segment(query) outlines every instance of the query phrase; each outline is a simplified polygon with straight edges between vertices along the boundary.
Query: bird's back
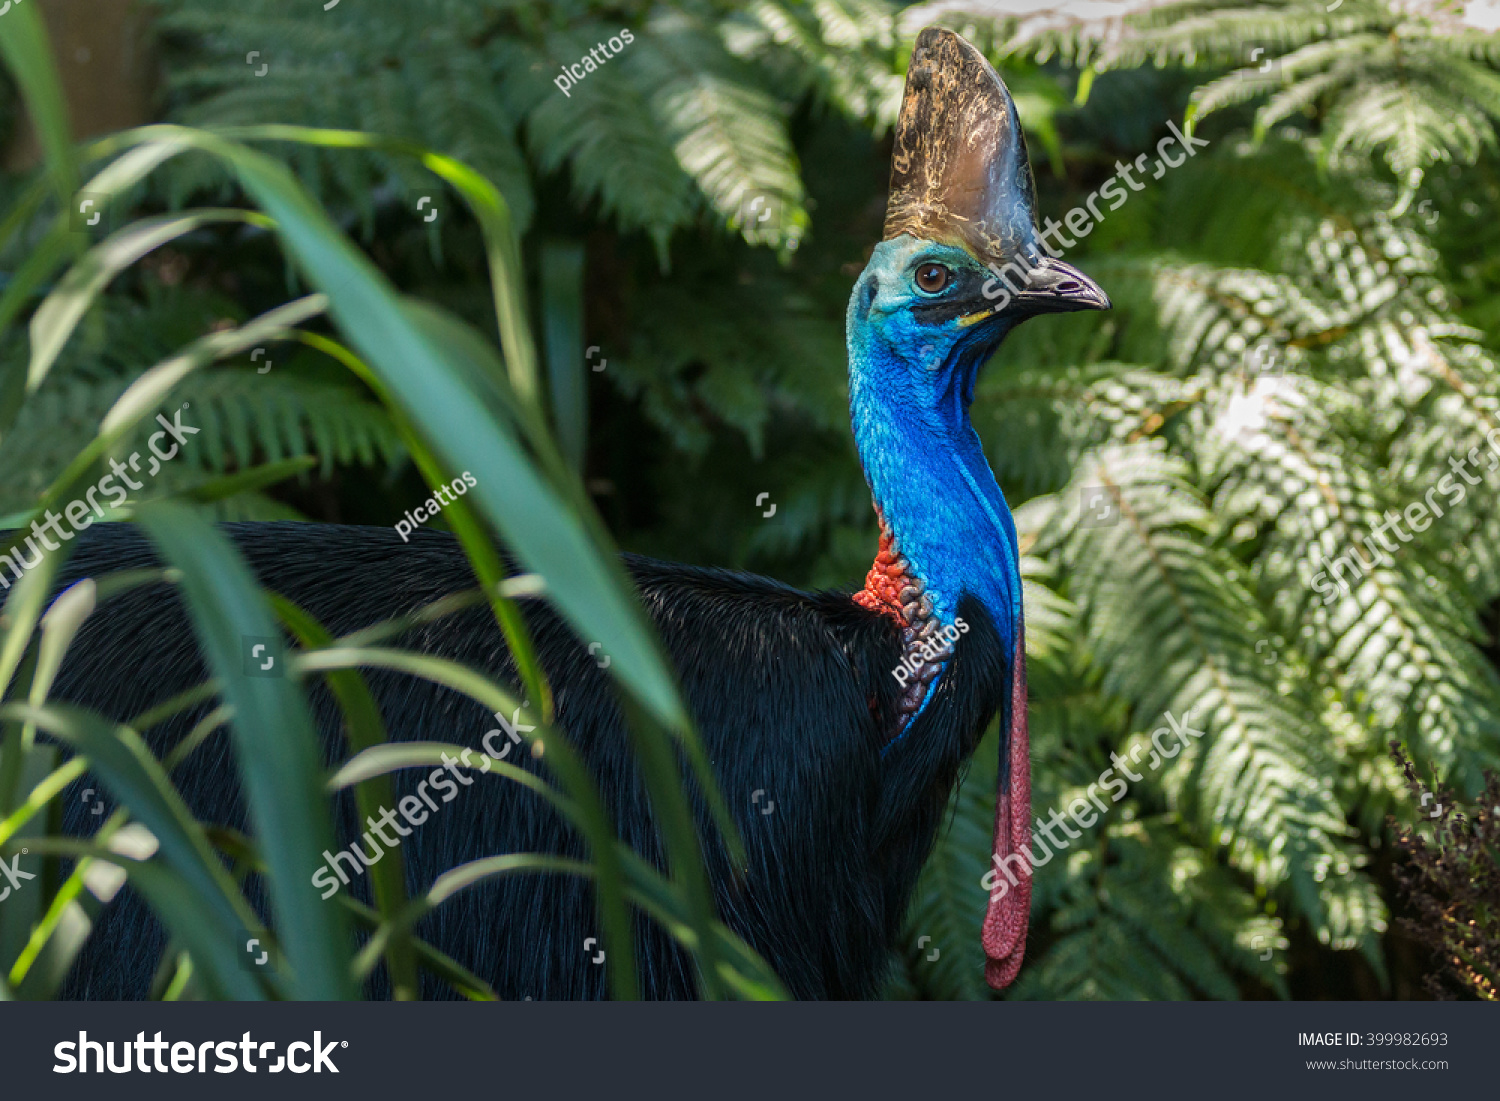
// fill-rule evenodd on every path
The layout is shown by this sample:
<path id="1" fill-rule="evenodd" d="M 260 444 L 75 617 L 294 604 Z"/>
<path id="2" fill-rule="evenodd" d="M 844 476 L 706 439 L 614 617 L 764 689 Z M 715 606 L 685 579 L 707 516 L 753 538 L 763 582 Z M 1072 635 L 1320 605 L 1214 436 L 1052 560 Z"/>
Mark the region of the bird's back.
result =
<path id="1" fill-rule="evenodd" d="M 742 830 L 749 861 L 744 877 L 734 875 L 716 838 L 705 852 L 723 919 L 774 965 L 798 997 L 861 997 L 873 994 L 954 777 L 997 706 L 1004 681 L 1002 647 L 982 614 L 928 710 L 887 754 L 899 688 L 891 673 L 901 653 L 897 626 L 839 593 L 804 593 L 764 578 L 627 557 L 626 563 L 668 649 L 719 784 Z M 262 584 L 303 607 L 337 637 L 474 586 L 473 574 L 453 537 L 418 531 L 408 545 L 388 530 L 295 523 L 224 525 Z M 605 995 L 604 971 L 583 942 L 598 935 L 590 885 L 577 878 L 525 876 L 492 881 L 456 895 L 427 918 L 418 933 L 511 998 L 591 998 Z M 53 694 L 122 721 L 206 678 L 190 625 L 170 587 L 154 585 L 130 590 L 102 604 L 85 623 Z M 555 699 L 558 723 L 589 764 L 624 841 L 661 863 L 645 794 L 600 648 L 574 636 L 541 600 L 523 606 Z M 410 893 L 425 891 L 439 873 L 465 861 L 508 852 L 540 851 L 587 858 L 581 840 L 535 796 L 509 781 L 468 773 L 472 780 L 400 841 Z M 110 907 L 81 956 L 69 991 L 74 997 L 144 997 L 166 939 L 162 931 L 128 889 Z M 481 748 L 497 720 L 465 696 L 402 673 L 365 671 L 393 740 L 440 741 Z M 396 645 L 456 660 L 515 684 L 504 641 L 487 608 L 475 607 L 407 632 Z M 199 820 L 246 828 L 227 730 L 212 735 L 172 776 Z M 101 525 L 82 537 L 61 582 L 157 562 L 147 540 L 127 525 Z M 653 997 L 691 997 L 695 989 L 687 959 L 656 926 L 642 920 L 636 936 L 643 991 Z M 329 765 L 346 758 L 337 710 L 326 688 L 309 686 Z M 207 713 L 207 704 L 145 734 L 160 755 Z M 352 799 L 347 792 L 335 801 L 340 844 L 361 843 Z M 87 833 L 100 821 L 74 799 L 64 803 L 68 832 Z M 395 799 L 417 794 L 425 769 L 395 775 Z M 521 751 L 509 759 L 545 776 L 545 765 Z M 368 875 L 341 887 L 368 902 Z M 700 831 L 714 837 L 700 802 L 696 800 Z"/>

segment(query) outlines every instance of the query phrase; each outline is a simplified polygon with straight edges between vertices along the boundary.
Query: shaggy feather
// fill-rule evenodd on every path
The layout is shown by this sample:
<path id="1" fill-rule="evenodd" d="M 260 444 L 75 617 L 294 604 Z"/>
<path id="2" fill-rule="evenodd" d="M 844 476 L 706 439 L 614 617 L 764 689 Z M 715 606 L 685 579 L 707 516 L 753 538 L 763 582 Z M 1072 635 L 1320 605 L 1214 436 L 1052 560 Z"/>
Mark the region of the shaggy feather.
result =
<path id="1" fill-rule="evenodd" d="M 700 800 L 695 808 L 722 919 L 773 964 L 792 993 L 799 998 L 862 998 L 875 993 L 958 772 L 1003 699 L 1005 647 L 982 609 L 972 600 L 963 610 L 973 629 L 961 640 L 937 691 L 907 736 L 882 760 L 880 752 L 896 719 L 899 687 L 889 673 L 900 653 L 899 628 L 840 593 L 805 593 L 760 577 L 627 557 L 626 563 L 668 648 L 718 781 L 744 834 L 749 862 L 745 877 L 734 875 Z M 446 533 L 418 532 L 406 546 L 390 530 L 276 522 L 224 526 L 263 584 L 306 608 L 337 636 L 474 586 L 458 543 Z M 529 876 L 489 882 L 455 896 L 426 918 L 417 932 L 511 998 L 599 998 L 606 995 L 604 968 L 592 965 L 582 941 L 598 934 L 591 883 L 570 877 Z M 189 622 L 172 588 L 157 584 L 116 595 L 87 619 L 58 678 L 55 696 L 124 720 L 206 678 Z M 586 648 L 542 602 L 527 601 L 524 610 L 556 698 L 558 723 L 588 762 L 623 839 L 660 867 L 663 854 L 611 683 Z M 528 850 L 586 859 L 582 838 L 535 795 L 502 780 L 479 776 L 401 842 L 410 893 L 424 891 L 439 873 L 466 860 Z M 166 942 L 164 930 L 128 887 L 105 912 L 77 963 L 65 992 L 74 998 L 144 998 Z M 438 740 L 476 747 L 496 722 L 479 705 L 445 688 L 403 674 L 371 670 L 366 675 L 394 740 Z M 406 633 L 397 645 L 467 663 L 512 684 L 516 679 L 501 635 L 486 608 L 475 608 Z M 227 730 L 219 730 L 173 774 L 189 807 L 202 821 L 247 828 Z M 104 525 L 83 535 L 61 583 L 158 562 L 148 542 L 129 525 Z M 636 929 L 642 988 L 647 997 L 680 998 L 696 994 L 689 958 L 657 927 L 642 919 Z M 329 766 L 348 756 L 333 698 L 320 683 L 309 692 Z M 144 733 L 154 752 L 165 753 L 208 711 L 205 705 Z M 334 800 L 341 845 L 358 839 L 353 798 L 347 791 Z M 77 799 L 64 801 L 66 832 L 83 835 L 98 824 Z M 394 776 L 396 798 L 413 793 L 426 769 Z M 344 889 L 369 902 L 367 874 Z M 545 763 L 521 754 L 521 766 L 546 774 Z M 263 890 L 253 882 L 249 893 L 264 918 Z M 385 994 L 389 983 L 378 971 L 369 993 Z M 429 980 L 423 994 L 442 998 L 447 989 Z"/>

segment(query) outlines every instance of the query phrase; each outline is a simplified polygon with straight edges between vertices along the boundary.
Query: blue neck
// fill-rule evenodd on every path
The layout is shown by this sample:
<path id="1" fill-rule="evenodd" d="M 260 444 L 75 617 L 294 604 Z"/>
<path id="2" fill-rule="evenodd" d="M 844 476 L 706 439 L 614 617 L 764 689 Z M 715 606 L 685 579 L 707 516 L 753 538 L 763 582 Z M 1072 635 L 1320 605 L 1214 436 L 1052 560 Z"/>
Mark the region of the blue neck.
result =
<path id="1" fill-rule="evenodd" d="M 1015 524 L 968 417 L 977 370 L 994 346 L 995 335 L 957 343 L 942 362 L 915 365 L 899 353 L 875 326 L 850 324 L 851 408 L 855 441 L 876 504 L 901 553 L 907 557 L 932 598 L 937 617 L 945 625 L 954 625 L 961 599 L 970 594 L 983 605 L 1009 650 L 1021 618 L 1021 592 Z"/>

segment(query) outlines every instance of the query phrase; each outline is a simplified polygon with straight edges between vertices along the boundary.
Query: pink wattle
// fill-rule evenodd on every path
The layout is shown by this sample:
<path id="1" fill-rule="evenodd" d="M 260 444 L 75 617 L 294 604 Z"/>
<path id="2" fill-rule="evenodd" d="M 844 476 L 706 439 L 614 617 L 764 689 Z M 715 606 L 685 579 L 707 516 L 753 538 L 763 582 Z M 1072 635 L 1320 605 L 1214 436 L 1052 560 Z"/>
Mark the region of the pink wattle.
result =
<path id="1" fill-rule="evenodd" d="M 1003 989 L 1015 979 L 1024 957 L 1031 891 L 1031 870 L 1028 856 L 1026 869 L 1015 886 L 1011 886 L 1005 874 L 1003 859 L 1014 853 L 1026 853 L 1030 841 L 1029 828 L 1031 813 L 1029 745 L 1027 718 L 1027 691 L 1023 631 L 1018 623 L 1015 642 L 1009 739 L 1009 783 L 998 786 L 994 835 L 994 869 L 997 880 L 996 891 L 992 893 L 982 929 L 982 942 L 986 955 L 986 982 L 994 989 Z"/>

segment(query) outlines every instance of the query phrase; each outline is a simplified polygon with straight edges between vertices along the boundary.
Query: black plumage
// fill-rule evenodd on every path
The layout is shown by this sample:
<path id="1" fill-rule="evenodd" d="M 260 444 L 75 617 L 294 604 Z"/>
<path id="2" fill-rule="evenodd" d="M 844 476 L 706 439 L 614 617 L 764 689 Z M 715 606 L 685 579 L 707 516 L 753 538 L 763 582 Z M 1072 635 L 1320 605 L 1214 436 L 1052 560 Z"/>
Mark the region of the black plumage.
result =
<path id="1" fill-rule="evenodd" d="M 860 607 L 845 593 L 806 593 L 760 577 L 627 557 L 627 566 L 676 666 L 718 781 L 744 834 L 749 864 L 743 880 L 733 874 L 700 803 L 697 817 L 722 918 L 773 964 L 795 997 L 856 998 L 874 994 L 958 772 L 1003 700 L 1005 651 L 982 608 L 964 608 L 972 629 L 963 637 L 930 705 L 882 759 L 895 722 L 900 631 L 891 619 Z M 418 532 L 408 546 L 390 530 L 287 523 L 224 525 L 262 583 L 306 608 L 336 635 L 353 631 L 475 585 L 457 541 L 444 533 Z M 597 998 L 605 995 L 604 968 L 593 965 L 582 943 L 597 934 L 591 885 L 567 876 L 527 876 L 495 881 L 459 894 L 427 918 L 417 932 L 512 998 Z M 190 625 L 171 587 L 159 583 L 114 596 L 85 621 L 53 694 L 122 720 L 206 678 Z M 523 604 L 556 699 L 558 721 L 589 763 L 624 840 L 660 864 L 660 849 L 610 681 L 581 641 L 539 600 Z M 537 797 L 510 782 L 480 776 L 401 843 L 410 892 L 424 891 L 438 873 L 465 861 L 515 850 L 586 856 L 581 839 Z M 127 888 L 105 912 L 67 984 L 70 997 L 143 998 L 165 942 L 162 928 Z M 394 740 L 435 740 L 479 747 L 496 720 L 464 696 L 406 675 L 371 670 L 367 675 Z M 398 645 L 458 660 L 515 683 L 504 642 L 487 609 L 473 608 L 408 633 Z M 227 730 L 219 730 L 173 774 L 195 816 L 240 829 L 246 827 Z M 132 527 L 108 524 L 83 535 L 61 582 L 157 562 L 149 543 Z M 643 993 L 654 998 L 694 995 L 689 959 L 644 919 L 636 935 Z M 330 766 L 347 755 L 332 697 L 319 684 L 310 694 Z M 207 707 L 166 722 L 146 735 L 158 754 L 177 742 Z M 90 833 L 98 823 L 77 799 L 64 801 L 67 832 Z M 347 792 L 335 801 L 341 844 L 357 839 L 353 801 Z M 411 794 L 422 771 L 397 774 L 396 796 Z M 345 888 L 368 900 L 368 876 Z M 523 767 L 545 772 L 545 764 L 521 755 Z M 378 972 L 371 993 L 386 989 Z"/>

